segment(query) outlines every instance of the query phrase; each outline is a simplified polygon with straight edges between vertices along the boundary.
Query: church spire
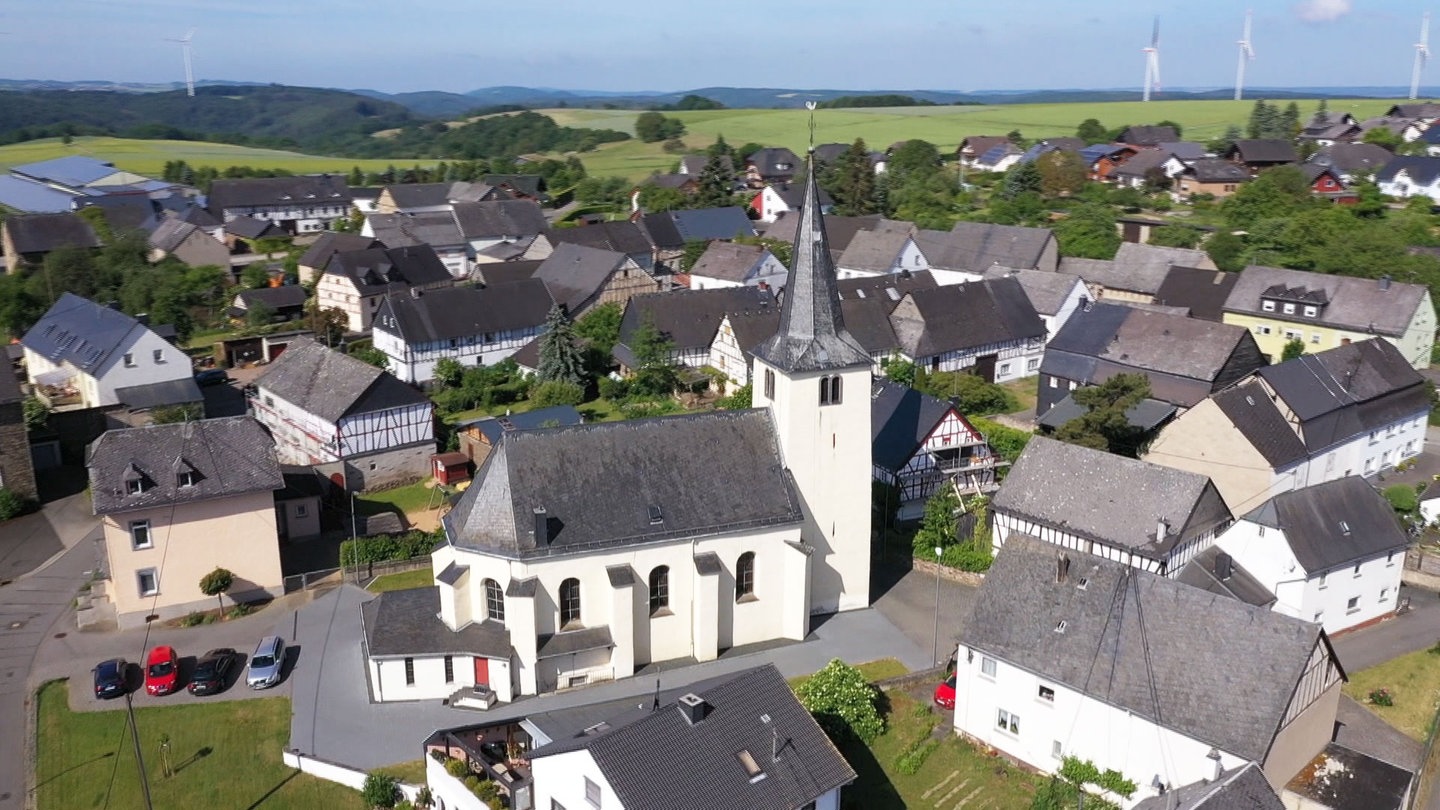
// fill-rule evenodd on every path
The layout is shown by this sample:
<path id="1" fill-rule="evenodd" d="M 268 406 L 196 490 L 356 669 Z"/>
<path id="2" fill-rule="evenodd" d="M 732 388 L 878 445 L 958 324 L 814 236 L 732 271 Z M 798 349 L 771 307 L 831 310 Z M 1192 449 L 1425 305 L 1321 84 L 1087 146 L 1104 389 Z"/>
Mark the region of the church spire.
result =
<path id="1" fill-rule="evenodd" d="M 777 333 L 754 351 L 755 356 L 779 370 L 790 372 L 836 369 L 871 363 L 869 355 L 845 328 L 838 295 L 835 270 L 828 245 L 815 176 L 815 157 L 813 147 L 809 155 L 804 196 L 783 298 L 780 323 Z"/>

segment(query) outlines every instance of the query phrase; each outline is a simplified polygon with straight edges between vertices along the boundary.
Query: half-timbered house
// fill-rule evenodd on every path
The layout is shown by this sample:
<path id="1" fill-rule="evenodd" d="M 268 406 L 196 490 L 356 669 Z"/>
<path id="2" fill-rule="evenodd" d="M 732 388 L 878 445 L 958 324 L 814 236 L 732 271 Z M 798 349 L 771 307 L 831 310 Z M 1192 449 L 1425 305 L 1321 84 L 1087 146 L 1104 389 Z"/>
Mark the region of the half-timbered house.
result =
<path id="1" fill-rule="evenodd" d="M 984 494 L 996 489 L 996 469 L 1003 461 L 988 445 L 985 438 L 952 404 L 883 378 L 876 378 L 872 393 L 872 455 L 875 479 L 896 488 L 900 496 L 894 510 L 900 520 L 917 519 L 923 512 L 925 502 L 941 488 L 952 485 L 963 494 Z"/>
<path id="2" fill-rule="evenodd" d="M 891 313 L 890 320 L 900 345 L 900 356 L 930 371 L 958 371 L 970 369 L 989 382 L 1005 382 L 1037 374 L 1046 341 L 1046 327 L 1017 279 L 1008 277 L 909 292 Z"/>
<path id="3" fill-rule="evenodd" d="M 647 326 L 653 329 L 670 345 L 668 362 L 697 369 L 708 364 L 717 329 L 727 314 L 778 312 L 778 306 L 772 293 L 768 289 L 747 286 L 657 293 L 635 296 L 627 303 L 620 327 L 619 338 L 613 349 L 615 358 L 626 368 L 635 369 L 640 362 L 635 353 L 636 336 Z"/>

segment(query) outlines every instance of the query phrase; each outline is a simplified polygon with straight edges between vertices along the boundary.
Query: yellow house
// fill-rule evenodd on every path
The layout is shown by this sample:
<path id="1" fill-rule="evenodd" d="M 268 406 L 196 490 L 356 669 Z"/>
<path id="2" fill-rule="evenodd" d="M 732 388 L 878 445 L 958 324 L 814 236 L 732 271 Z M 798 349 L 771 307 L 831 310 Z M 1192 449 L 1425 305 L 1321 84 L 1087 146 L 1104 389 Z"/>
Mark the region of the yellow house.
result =
<path id="1" fill-rule="evenodd" d="M 226 604 L 283 594 L 274 492 L 286 486 L 269 436 L 255 419 L 244 416 L 107 431 L 90 447 L 88 468 L 94 512 L 102 518 L 106 554 L 104 591 L 122 628 L 142 624 L 150 617 L 171 618 L 217 606 L 216 598 L 201 592 L 200 579 L 218 567 L 233 573 L 233 585 L 225 594 Z"/>
<path id="2" fill-rule="evenodd" d="M 1387 277 L 1367 279 L 1253 265 L 1243 271 L 1223 306 L 1223 322 L 1249 328 L 1260 348 L 1274 363 L 1280 360 L 1287 341 L 1302 340 L 1307 355 L 1377 337 L 1394 345 L 1415 369 L 1429 368 L 1437 320 L 1427 286 L 1394 282 Z"/>

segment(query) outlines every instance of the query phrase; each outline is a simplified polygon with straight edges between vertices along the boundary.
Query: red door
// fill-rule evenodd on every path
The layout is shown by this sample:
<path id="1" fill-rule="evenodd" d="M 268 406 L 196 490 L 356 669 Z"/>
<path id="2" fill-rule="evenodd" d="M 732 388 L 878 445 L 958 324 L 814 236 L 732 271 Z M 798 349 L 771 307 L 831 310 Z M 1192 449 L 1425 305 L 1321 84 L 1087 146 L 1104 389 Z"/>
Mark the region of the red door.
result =
<path id="1" fill-rule="evenodd" d="M 474 672 L 476 685 L 488 685 L 489 680 L 488 673 L 488 658 L 480 657 L 474 657 Z"/>

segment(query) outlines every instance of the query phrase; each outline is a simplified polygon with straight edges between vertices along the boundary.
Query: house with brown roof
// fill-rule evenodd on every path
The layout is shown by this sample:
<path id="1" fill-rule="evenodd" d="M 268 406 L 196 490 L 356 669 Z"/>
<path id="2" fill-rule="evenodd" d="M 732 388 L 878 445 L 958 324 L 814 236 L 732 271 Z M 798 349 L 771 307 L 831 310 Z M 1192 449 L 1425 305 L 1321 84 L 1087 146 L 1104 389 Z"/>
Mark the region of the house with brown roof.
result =
<path id="1" fill-rule="evenodd" d="M 1179 135 L 1173 126 L 1165 125 L 1140 125 L 1127 127 L 1117 137 L 1115 142 L 1141 148 L 1153 148 L 1163 143 L 1180 141 Z"/>
<path id="2" fill-rule="evenodd" d="M 1176 176 L 1174 193 L 1185 198 L 1191 198 L 1199 194 L 1208 194 L 1218 199 L 1230 196 L 1236 192 L 1241 184 L 1249 181 L 1252 177 L 1249 171 L 1243 167 L 1229 161 L 1218 159 L 1203 159 L 1194 161 Z"/>
<path id="3" fill-rule="evenodd" d="M 956 157 L 963 166 L 970 167 L 975 166 L 978 159 L 992 148 L 1005 145 L 1010 143 L 1009 138 L 1003 135 L 981 135 L 962 138 L 956 150 Z"/>
<path id="4" fill-rule="evenodd" d="M 1223 155 L 1225 159 L 1243 166 L 1253 176 L 1266 169 L 1278 166 L 1295 164 L 1299 162 L 1299 156 L 1292 141 L 1284 139 L 1241 139 L 1233 142 Z"/>

